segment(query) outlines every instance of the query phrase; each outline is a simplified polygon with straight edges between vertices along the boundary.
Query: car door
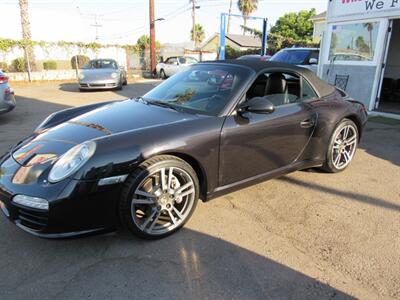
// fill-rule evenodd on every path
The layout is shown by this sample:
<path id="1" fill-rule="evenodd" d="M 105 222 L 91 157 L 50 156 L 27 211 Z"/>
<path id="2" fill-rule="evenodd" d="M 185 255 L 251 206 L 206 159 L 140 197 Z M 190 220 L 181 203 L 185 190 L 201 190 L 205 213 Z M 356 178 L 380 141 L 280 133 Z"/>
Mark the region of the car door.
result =
<path id="1" fill-rule="evenodd" d="M 170 72 L 170 75 L 168 76 L 171 76 L 179 72 L 179 64 L 178 59 L 179 58 L 175 57 L 171 59 L 171 63 L 169 67 L 170 69 L 169 68 Z"/>
<path id="2" fill-rule="evenodd" d="M 316 97 L 315 92 L 301 76 L 297 76 L 295 81 L 292 74 L 281 74 L 287 78 L 287 87 L 282 95 L 278 94 L 268 94 L 268 81 L 271 75 L 263 74 L 264 78 L 259 77 L 250 88 L 246 96 L 248 98 L 264 96 L 274 101 L 275 110 L 271 113 L 265 114 L 247 112 L 240 114 L 236 112 L 227 117 L 221 132 L 220 161 L 220 172 L 219 180 L 220 186 L 225 186 L 284 168 L 294 163 L 304 150 L 310 139 L 316 124 L 317 116 L 305 101 Z M 308 90 L 300 88 L 302 85 L 307 86 Z"/>
<path id="3" fill-rule="evenodd" d="M 173 60 L 177 58 L 171 57 L 169 58 L 168 58 L 165 62 L 163 66 L 164 72 L 166 76 L 171 76 L 172 74 L 172 70 L 171 68 Z"/>

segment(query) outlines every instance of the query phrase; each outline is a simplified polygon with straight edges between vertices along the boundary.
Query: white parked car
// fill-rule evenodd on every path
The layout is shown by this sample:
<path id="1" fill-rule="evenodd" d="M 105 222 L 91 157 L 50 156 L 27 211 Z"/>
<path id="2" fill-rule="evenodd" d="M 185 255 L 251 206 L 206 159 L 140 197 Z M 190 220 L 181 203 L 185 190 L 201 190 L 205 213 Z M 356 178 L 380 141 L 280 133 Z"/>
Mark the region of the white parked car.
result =
<path id="1" fill-rule="evenodd" d="M 168 77 L 173 75 L 181 71 L 187 67 L 188 66 L 194 64 L 198 62 L 196 59 L 192 57 L 179 56 L 177 57 L 170 57 L 168 58 L 163 62 L 158 63 L 156 67 L 157 74 L 161 77 L 159 78 L 165 79 Z"/>

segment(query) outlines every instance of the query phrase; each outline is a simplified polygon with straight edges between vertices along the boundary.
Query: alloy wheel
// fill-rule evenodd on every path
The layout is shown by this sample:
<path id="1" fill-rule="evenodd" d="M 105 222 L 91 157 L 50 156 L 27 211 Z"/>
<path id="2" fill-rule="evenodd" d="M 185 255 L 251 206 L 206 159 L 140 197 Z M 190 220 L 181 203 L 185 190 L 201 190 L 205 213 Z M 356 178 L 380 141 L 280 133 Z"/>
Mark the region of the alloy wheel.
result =
<path id="1" fill-rule="evenodd" d="M 334 167 L 340 170 L 345 168 L 351 161 L 354 155 L 357 145 L 358 140 L 356 127 L 355 129 L 353 125 L 347 125 L 340 129 L 340 130 L 335 138 L 333 145 L 332 154 L 332 160 Z"/>
<path id="2" fill-rule="evenodd" d="M 173 230 L 181 225 L 188 217 L 195 202 L 195 185 L 190 175 L 183 169 L 176 167 L 167 167 L 157 169 L 145 177 L 137 187 L 134 193 L 131 202 L 131 216 L 136 226 L 145 233 L 151 235 L 161 235 Z"/>

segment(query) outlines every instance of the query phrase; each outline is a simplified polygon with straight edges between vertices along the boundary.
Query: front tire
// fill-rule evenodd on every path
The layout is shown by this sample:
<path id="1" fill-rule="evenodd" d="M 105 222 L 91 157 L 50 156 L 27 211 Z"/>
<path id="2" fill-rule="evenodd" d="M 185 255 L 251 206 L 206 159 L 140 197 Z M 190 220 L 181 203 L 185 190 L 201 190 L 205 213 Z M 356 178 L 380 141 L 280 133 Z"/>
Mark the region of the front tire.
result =
<path id="1" fill-rule="evenodd" d="M 196 207 L 199 196 L 199 183 L 196 173 L 190 165 L 184 161 L 174 156 L 165 155 L 152 158 L 141 164 L 128 178 L 125 182 L 122 192 L 119 206 L 121 221 L 130 231 L 141 238 L 150 239 L 156 239 L 165 237 L 172 234 L 182 228 L 192 215 Z"/>
<path id="2" fill-rule="evenodd" d="M 160 71 L 160 78 L 164 80 L 165 79 L 167 79 L 167 77 L 164 70 L 162 68 Z"/>
<path id="3" fill-rule="evenodd" d="M 355 154 L 358 145 L 359 135 L 358 129 L 355 123 L 348 119 L 343 119 L 337 126 L 332 134 L 328 148 L 326 156 L 326 160 L 323 169 L 328 172 L 335 173 L 340 172 L 347 168 L 351 162 Z"/>

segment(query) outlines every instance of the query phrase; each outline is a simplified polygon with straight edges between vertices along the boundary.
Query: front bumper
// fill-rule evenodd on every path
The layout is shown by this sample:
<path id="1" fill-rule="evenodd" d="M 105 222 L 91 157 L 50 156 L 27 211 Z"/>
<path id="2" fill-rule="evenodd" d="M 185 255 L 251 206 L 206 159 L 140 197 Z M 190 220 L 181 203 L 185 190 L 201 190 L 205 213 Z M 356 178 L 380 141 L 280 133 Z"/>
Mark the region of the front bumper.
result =
<path id="1" fill-rule="evenodd" d="M 10 111 L 14 109 L 16 105 L 15 96 L 13 92 L 12 93 L 6 94 L 5 94 L 3 99 L 0 100 L 0 114 L 9 112 Z"/>
<path id="2" fill-rule="evenodd" d="M 70 179 L 54 184 L 47 183 L 17 184 L 13 183 L 12 179 L 19 166 L 12 158 L 5 156 L 0 161 L 0 167 L 2 171 L 0 178 L 0 206 L 3 213 L 9 220 L 25 231 L 37 236 L 47 238 L 64 238 L 68 237 L 86 235 L 97 232 L 107 232 L 115 230 L 118 223 L 117 208 L 117 204 L 120 194 L 121 184 L 117 184 L 106 186 L 98 186 L 97 181 L 82 181 Z M 49 201 L 49 210 L 45 211 L 23 206 L 12 202 L 13 196 L 20 194 L 43 198 Z"/>
<path id="3" fill-rule="evenodd" d="M 90 90 L 109 89 L 113 89 L 118 87 L 120 83 L 118 79 L 106 80 L 86 80 L 88 79 L 79 81 L 79 88 L 83 90 Z"/>

